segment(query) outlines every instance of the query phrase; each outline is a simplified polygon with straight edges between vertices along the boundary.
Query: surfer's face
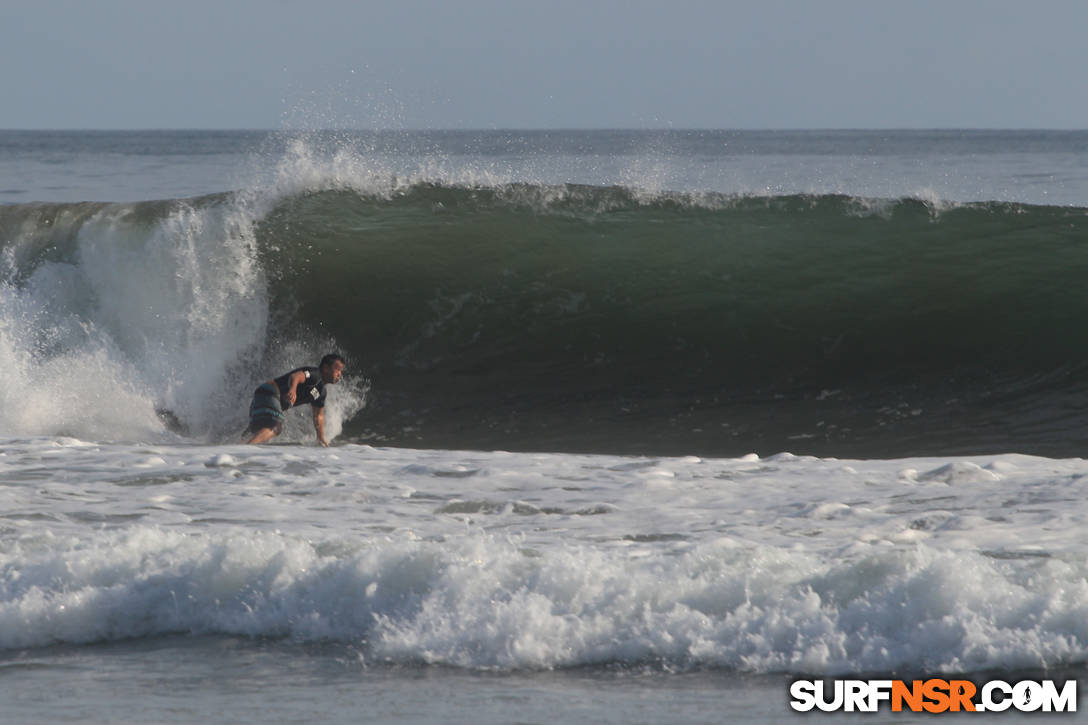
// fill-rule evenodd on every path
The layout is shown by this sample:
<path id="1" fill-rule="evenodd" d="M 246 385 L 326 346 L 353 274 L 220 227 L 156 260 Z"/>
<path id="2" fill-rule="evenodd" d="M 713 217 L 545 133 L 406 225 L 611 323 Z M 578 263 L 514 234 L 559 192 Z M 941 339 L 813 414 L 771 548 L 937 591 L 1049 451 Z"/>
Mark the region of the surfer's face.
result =
<path id="1" fill-rule="evenodd" d="M 342 378 L 343 372 L 345 365 L 340 361 L 336 361 L 328 365 L 322 366 L 321 371 L 322 377 L 325 382 L 334 384 L 339 382 Z"/>

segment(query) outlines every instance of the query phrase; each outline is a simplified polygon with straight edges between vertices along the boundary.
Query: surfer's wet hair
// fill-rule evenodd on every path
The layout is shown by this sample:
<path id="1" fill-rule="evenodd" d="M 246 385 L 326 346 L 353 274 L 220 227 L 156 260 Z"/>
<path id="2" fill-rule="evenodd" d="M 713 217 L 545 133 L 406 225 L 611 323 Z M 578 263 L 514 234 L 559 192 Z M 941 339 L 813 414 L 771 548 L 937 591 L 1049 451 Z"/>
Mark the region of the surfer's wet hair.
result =
<path id="1" fill-rule="evenodd" d="M 331 366 L 338 361 L 346 366 L 344 359 L 339 354 L 331 353 L 324 356 L 321 360 L 320 367 Z"/>

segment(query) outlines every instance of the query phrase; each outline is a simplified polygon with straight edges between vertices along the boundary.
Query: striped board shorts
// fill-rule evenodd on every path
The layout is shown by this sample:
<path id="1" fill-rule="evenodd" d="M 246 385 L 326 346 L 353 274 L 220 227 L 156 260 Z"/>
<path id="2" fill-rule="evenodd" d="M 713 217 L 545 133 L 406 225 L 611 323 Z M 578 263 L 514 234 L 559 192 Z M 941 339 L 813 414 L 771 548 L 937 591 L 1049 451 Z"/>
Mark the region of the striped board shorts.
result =
<path id="1" fill-rule="evenodd" d="M 285 417 L 280 401 L 279 390 L 273 383 L 263 383 L 255 390 L 249 412 L 250 418 L 249 431 L 255 431 L 265 428 L 274 429 L 277 433 L 281 431 L 285 421 Z"/>

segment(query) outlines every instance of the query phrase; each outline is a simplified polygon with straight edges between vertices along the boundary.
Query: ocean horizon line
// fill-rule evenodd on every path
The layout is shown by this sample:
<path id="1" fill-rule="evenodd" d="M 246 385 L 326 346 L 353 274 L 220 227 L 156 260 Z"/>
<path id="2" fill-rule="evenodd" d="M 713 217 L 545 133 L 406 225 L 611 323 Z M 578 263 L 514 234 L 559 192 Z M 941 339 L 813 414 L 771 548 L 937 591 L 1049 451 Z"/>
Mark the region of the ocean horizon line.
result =
<path id="1" fill-rule="evenodd" d="M 1088 128 L 1048 127 L 951 126 L 855 127 L 844 126 L 812 127 L 697 127 L 678 127 L 664 126 L 644 127 L 626 126 L 486 127 L 413 127 L 409 128 L 345 126 L 297 127 L 286 128 L 230 126 L 179 126 L 175 127 L 50 127 L 32 128 L 8 127 L 0 128 L 1 133 L 157 133 L 226 132 L 237 133 L 346 132 L 389 133 L 609 133 L 617 132 L 634 133 L 656 133 L 665 132 L 688 133 L 711 132 L 759 133 L 1017 133 L 1088 133 Z"/>

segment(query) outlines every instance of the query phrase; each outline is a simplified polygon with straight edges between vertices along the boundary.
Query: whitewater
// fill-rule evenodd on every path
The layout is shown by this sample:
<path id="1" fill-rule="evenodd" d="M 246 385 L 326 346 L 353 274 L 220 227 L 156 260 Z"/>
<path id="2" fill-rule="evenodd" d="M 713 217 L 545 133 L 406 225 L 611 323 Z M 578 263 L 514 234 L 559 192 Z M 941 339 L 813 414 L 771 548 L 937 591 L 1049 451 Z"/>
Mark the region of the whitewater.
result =
<path id="1" fill-rule="evenodd" d="M 548 722 L 787 722 L 789 685 L 796 677 L 1078 679 L 1083 692 L 1088 651 L 1088 547 L 1084 535 L 1085 346 L 1075 338 L 1082 312 L 1088 145 L 1080 132 L 512 132 L 384 134 L 215 132 L 97 133 L 0 132 L 0 714 L 5 722 Z M 334 349 L 347 354 L 346 382 L 329 388 L 328 449 L 316 447 L 307 411 L 297 409 L 275 445 L 239 445 L 253 385 Z M 885 712 L 870 721 L 921 722 L 922 716 Z"/>

